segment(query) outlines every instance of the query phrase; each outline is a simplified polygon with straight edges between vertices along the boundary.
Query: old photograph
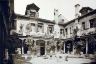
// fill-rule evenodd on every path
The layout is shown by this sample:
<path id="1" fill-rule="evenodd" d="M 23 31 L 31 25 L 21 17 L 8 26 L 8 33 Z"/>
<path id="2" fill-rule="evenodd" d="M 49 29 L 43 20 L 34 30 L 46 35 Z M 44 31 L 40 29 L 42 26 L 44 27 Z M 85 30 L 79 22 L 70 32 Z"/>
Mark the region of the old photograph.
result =
<path id="1" fill-rule="evenodd" d="M 96 62 L 96 0 L 0 0 L 0 64 L 95 64 Z"/>

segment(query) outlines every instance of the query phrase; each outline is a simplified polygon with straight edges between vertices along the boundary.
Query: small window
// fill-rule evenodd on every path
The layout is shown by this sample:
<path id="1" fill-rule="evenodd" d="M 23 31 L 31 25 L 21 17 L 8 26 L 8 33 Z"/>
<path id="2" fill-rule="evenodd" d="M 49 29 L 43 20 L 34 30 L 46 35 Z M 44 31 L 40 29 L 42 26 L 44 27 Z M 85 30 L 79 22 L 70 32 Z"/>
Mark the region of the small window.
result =
<path id="1" fill-rule="evenodd" d="M 31 26 L 35 26 L 35 24 L 33 23 L 31 23 Z"/>
<path id="2" fill-rule="evenodd" d="M 62 29 L 60 29 L 60 34 L 63 34 L 64 32 L 64 30 Z"/>
<path id="3" fill-rule="evenodd" d="M 52 32 L 52 27 L 49 27 L 49 30 L 51 34 Z"/>
<path id="4" fill-rule="evenodd" d="M 84 31 L 85 29 L 85 22 L 82 22 L 82 25 Z"/>
<path id="5" fill-rule="evenodd" d="M 31 12 L 30 10 L 30 15 L 31 17 L 35 17 L 35 12 Z"/>
<path id="6" fill-rule="evenodd" d="M 90 22 L 90 28 L 93 28 L 94 27 L 94 23 L 95 19 L 91 19 Z"/>
<path id="7" fill-rule="evenodd" d="M 66 35 L 68 35 L 67 28 L 64 30 L 66 31 Z"/>

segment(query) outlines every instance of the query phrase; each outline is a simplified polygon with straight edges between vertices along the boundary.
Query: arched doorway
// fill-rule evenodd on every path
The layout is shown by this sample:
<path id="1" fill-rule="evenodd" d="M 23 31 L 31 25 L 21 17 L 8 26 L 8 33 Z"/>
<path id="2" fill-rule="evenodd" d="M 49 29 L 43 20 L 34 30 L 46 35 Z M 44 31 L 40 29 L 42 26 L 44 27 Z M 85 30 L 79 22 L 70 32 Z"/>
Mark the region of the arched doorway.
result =
<path id="1" fill-rule="evenodd" d="M 72 40 L 71 42 L 70 40 L 66 42 L 65 45 L 65 53 L 71 53 L 73 48 Z"/>
<path id="2" fill-rule="evenodd" d="M 94 54 L 94 42 L 92 38 L 89 38 L 88 43 L 88 53 L 90 54 Z"/>

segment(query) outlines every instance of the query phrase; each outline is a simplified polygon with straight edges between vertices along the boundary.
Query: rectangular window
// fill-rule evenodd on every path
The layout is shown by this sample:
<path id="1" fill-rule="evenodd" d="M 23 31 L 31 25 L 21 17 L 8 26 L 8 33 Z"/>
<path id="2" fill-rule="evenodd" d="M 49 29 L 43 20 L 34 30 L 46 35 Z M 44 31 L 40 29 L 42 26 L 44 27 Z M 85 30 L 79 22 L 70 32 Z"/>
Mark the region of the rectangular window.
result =
<path id="1" fill-rule="evenodd" d="M 35 17 L 35 12 L 31 12 L 30 10 L 30 15 L 31 17 Z"/>
<path id="2" fill-rule="evenodd" d="M 51 34 L 52 32 L 52 27 L 49 27 L 49 30 Z"/>
<path id="3" fill-rule="evenodd" d="M 38 25 L 38 32 L 42 32 L 42 26 Z"/>
<path id="4" fill-rule="evenodd" d="M 90 28 L 93 28 L 94 27 L 94 23 L 95 19 L 91 19 L 90 22 Z"/>
<path id="5" fill-rule="evenodd" d="M 67 31 L 68 31 L 66 27 L 65 31 L 66 31 L 66 35 L 68 35 L 68 32 Z"/>
<path id="6" fill-rule="evenodd" d="M 82 25 L 84 31 L 85 29 L 85 22 L 82 22 Z"/>
<path id="7" fill-rule="evenodd" d="M 60 34 L 64 34 L 64 29 L 60 29 Z"/>
<path id="8" fill-rule="evenodd" d="M 37 30 L 35 28 L 35 24 L 33 23 L 31 23 L 32 28 L 32 32 L 35 32 Z"/>
<path id="9" fill-rule="evenodd" d="M 54 29 L 54 26 L 52 25 L 48 25 L 48 29 L 47 27 L 48 33 L 53 33 Z"/>
<path id="10" fill-rule="evenodd" d="M 33 26 L 35 26 L 35 24 L 33 23 L 30 24 Z"/>
<path id="11" fill-rule="evenodd" d="M 38 23 L 38 32 L 39 32 L 43 33 L 44 31 L 44 24 L 42 23 Z"/>

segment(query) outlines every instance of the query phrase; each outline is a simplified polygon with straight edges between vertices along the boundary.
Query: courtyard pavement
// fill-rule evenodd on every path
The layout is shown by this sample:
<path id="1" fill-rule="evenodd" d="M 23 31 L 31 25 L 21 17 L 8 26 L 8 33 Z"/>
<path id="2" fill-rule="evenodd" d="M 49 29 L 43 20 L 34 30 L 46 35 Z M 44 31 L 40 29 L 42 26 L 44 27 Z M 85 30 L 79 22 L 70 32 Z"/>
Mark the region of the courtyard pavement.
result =
<path id="1" fill-rule="evenodd" d="M 58 59 L 54 59 L 50 58 L 49 59 L 45 59 L 42 57 L 36 57 L 38 58 L 34 58 L 29 61 L 30 62 L 33 64 L 77 64 L 90 63 L 92 62 L 92 60 L 80 58 L 68 58 L 68 61 L 65 61 L 65 58 Z"/>
<path id="2" fill-rule="evenodd" d="M 42 56 L 38 57 L 34 56 L 33 58 L 33 55 L 31 60 L 30 58 L 30 60 L 26 62 L 25 60 L 21 62 L 16 63 L 19 64 L 19 63 L 22 64 L 92 64 L 90 63 L 94 61 L 93 60 L 82 58 L 77 58 L 80 56 L 77 57 L 73 55 L 69 54 L 71 55 L 67 54 L 59 54 L 55 55 L 52 55 L 51 59 L 50 56 Z M 68 62 L 67 60 L 66 62 L 66 56 L 70 56 L 67 58 Z M 27 55 L 22 56 L 25 57 L 26 60 Z M 62 56 L 61 57 L 61 58 L 58 57 Z M 17 61 L 16 60 L 16 62 L 17 62 Z"/>

